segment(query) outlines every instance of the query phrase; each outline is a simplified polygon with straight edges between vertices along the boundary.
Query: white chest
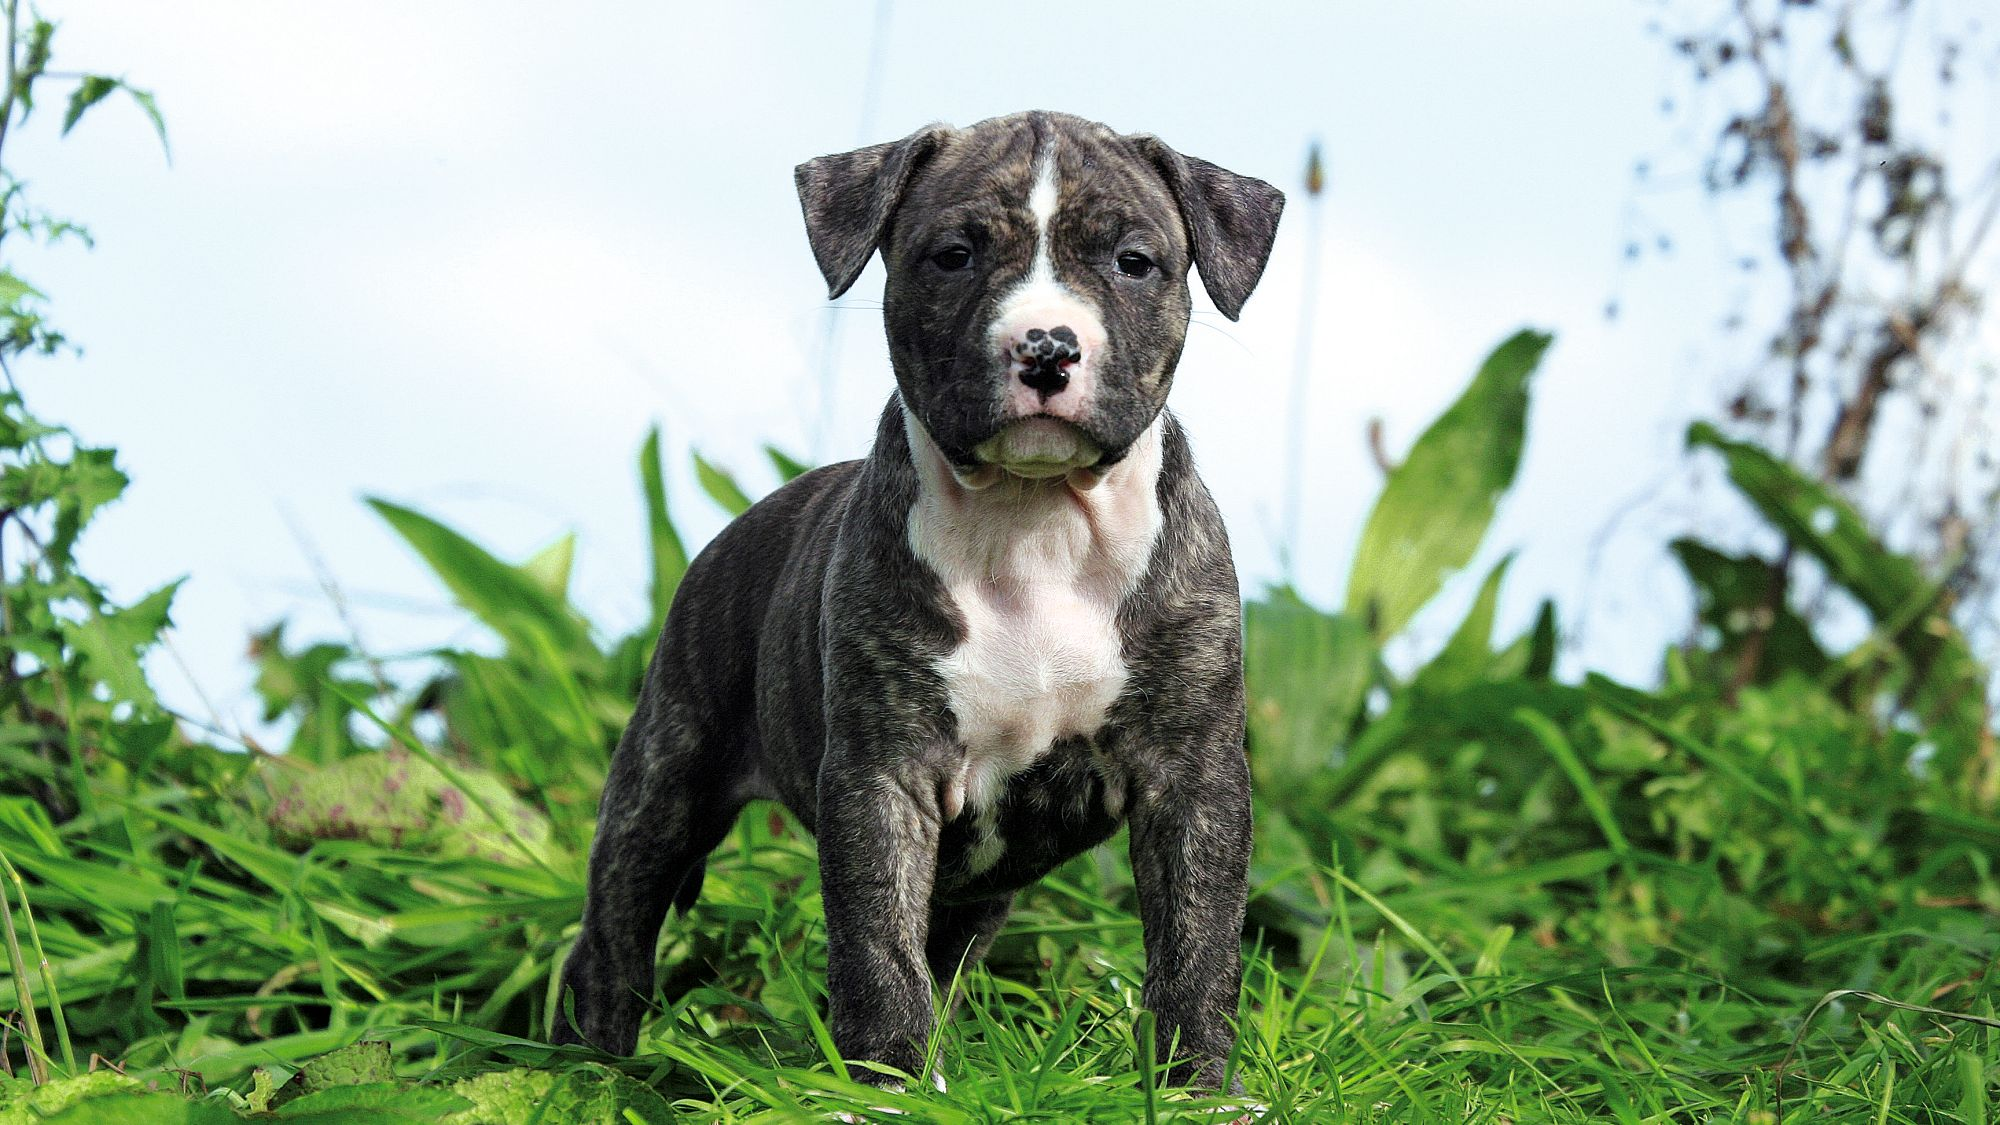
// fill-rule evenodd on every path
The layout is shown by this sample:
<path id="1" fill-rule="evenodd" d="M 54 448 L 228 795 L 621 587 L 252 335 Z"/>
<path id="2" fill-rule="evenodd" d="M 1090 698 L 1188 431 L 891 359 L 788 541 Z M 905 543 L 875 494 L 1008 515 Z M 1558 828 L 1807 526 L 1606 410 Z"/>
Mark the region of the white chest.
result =
<path id="1" fill-rule="evenodd" d="M 921 427 L 909 426 L 925 489 L 911 513 L 910 542 L 916 553 L 936 570 L 965 628 L 959 645 L 937 663 L 964 753 L 958 776 L 943 787 L 947 819 L 963 809 L 983 814 L 997 802 L 1009 778 L 1026 769 L 1064 738 L 1093 739 L 1128 680 L 1117 613 L 1149 562 L 1161 522 L 1156 492 L 1160 453 L 1157 423 L 1119 464 L 1083 489 L 1063 480 L 1025 481 L 1009 477 L 982 489 L 968 490 L 954 482 Z"/>
<path id="2" fill-rule="evenodd" d="M 1126 683 L 1127 674 L 1116 620 L 1118 593 L 1099 583 L 1048 579 L 1017 584 L 970 580 L 947 588 L 966 625 L 964 641 L 939 664 L 965 755 L 961 797 L 966 807 L 980 811 L 996 800 L 1007 779 L 1031 765 L 1061 738 L 1093 738 Z"/>

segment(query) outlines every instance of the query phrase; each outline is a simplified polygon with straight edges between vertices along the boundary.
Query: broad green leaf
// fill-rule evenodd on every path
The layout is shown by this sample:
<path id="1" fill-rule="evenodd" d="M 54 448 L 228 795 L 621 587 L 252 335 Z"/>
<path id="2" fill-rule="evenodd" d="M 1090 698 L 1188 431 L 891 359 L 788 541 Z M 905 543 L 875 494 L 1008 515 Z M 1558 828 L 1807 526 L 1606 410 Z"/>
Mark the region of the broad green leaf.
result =
<path id="1" fill-rule="evenodd" d="M 421 555 L 458 602 L 524 655 L 536 652 L 535 631 L 539 631 L 562 651 L 573 651 L 588 644 L 583 625 L 564 604 L 517 567 L 505 563 L 459 533 L 418 512 L 376 497 L 367 502 Z"/>
<path id="2" fill-rule="evenodd" d="M 651 591 L 653 614 L 651 625 L 646 631 L 648 649 L 665 618 L 675 591 L 688 566 L 688 554 L 672 520 L 664 482 L 660 429 L 656 426 L 649 431 L 639 456 L 639 468 L 646 505 L 652 568 Z"/>
<path id="3" fill-rule="evenodd" d="M 10 308 L 23 297 L 30 296 L 46 300 L 46 295 L 36 288 L 8 271 L 0 270 L 0 308 Z"/>
<path id="4" fill-rule="evenodd" d="M 82 76 L 67 105 L 61 128 L 62 135 L 67 135 L 81 119 L 87 111 L 117 90 L 124 90 L 145 114 L 162 146 L 163 151 L 171 163 L 171 151 L 168 141 L 165 122 L 153 93 L 129 85 L 121 79 L 100 75 L 89 74 Z"/>
<path id="5" fill-rule="evenodd" d="M 677 1119 L 669 1103 L 647 1085 L 608 1067 L 585 1063 L 561 1071 L 523 1068 L 491 1071 L 455 1082 L 452 1091 L 472 1104 L 470 1109 L 439 1119 L 445 1125 L 529 1125 L 533 1122 L 595 1122 L 620 1123 L 633 1120 L 665 1125 Z"/>
<path id="6" fill-rule="evenodd" d="M 1491 648 L 1491 637 L 1500 586 L 1514 557 L 1511 553 L 1494 566 L 1483 582 L 1467 615 L 1435 658 L 1416 674 L 1415 685 L 1430 690 L 1448 691 L 1488 677 L 1493 673 L 1496 655 Z"/>
<path id="7" fill-rule="evenodd" d="M 1391 474 L 1365 526 L 1349 580 L 1345 612 L 1367 624 L 1377 639 L 1397 634 L 1455 571 L 1471 560 L 1490 523 L 1499 500 L 1514 479 L 1524 442 L 1530 380 L 1552 337 L 1525 330 L 1505 341 L 1489 356 L 1463 395 L 1419 437 L 1404 461 Z"/>
<path id="8" fill-rule="evenodd" d="M 22 37 L 27 46 L 14 73 L 15 94 L 22 107 L 20 120 L 25 121 L 33 107 L 33 90 L 37 80 L 44 74 L 51 55 L 51 42 L 56 25 L 46 20 L 37 18 L 28 33 Z"/>
<path id="9" fill-rule="evenodd" d="M 309 1094 L 344 1086 L 392 1082 L 395 1078 L 393 1054 L 389 1043 L 376 1039 L 358 1041 L 341 1047 L 307 1061 L 297 1077 L 304 1093 Z"/>
<path id="10" fill-rule="evenodd" d="M 1532 681 L 1547 681 L 1553 673 L 1559 639 L 1554 603 L 1546 598 L 1541 601 L 1530 629 L 1495 654 L 1487 678 L 1497 680 L 1523 678 Z"/>
<path id="11" fill-rule="evenodd" d="M 169 899 L 153 902 L 149 910 L 146 935 L 146 944 L 152 978 L 167 998 L 177 1000 L 186 998 L 181 939 L 175 917 L 174 903 Z"/>
<path id="12" fill-rule="evenodd" d="M 1531 630 L 1527 636 L 1528 652 L 1523 675 L 1530 680 L 1547 680 L 1553 675 L 1559 639 L 1559 634 L 1554 603 L 1546 597 L 1541 603 Z"/>
<path id="13" fill-rule="evenodd" d="M 46 1119 L 53 1125 L 238 1125 L 241 1119 L 219 1101 L 191 1101 L 175 1094 L 154 1093 L 140 1095 L 118 1094 L 81 1101 L 64 1111 Z"/>
<path id="14" fill-rule="evenodd" d="M 434 1123 L 450 1114 L 472 1108 L 470 1101 L 442 1087 L 404 1087 L 392 1081 L 385 1080 L 330 1087 L 285 1103 L 275 1114 L 276 1119 L 321 1125 L 390 1125 L 402 1122 Z"/>
<path id="15" fill-rule="evenodd" d="M 1827 667 L 1830 660 L 1813 635 L 1809 625 L 1787 604 L 1768 607 L 1773 563 L 1754 555 L 1730 555 L 1689 538 L 1677 538 L 1668 545 L 1695 587 L 1697 613 L 1702 623 L 1715 629 L 1718 640 L 1717 653 L 1732 669 L 1748 636 L 1759 629 L 1765 633 L 1764 655 L 1753 682 L 1766 682 L 1789 670 L 1817 678 Z"/>
<path id="16" fill-rule="evenodd" d="M 47 461 L 29 460 L 24 463 L 0 467 L 0 507 L 17 510 L 26 509 L 55 500 L 69 482 L 62 465 Z"/>
<path id="17" fill-rule="evenodd" d="M 809 465 L 792 457 L 776 446 L 767 444 L 764 451 L 778 473 L 782 481 L 787 483 L 810 470 Z"/>
<path id="18" fill-rule="evenodd" d="M 116 450 L 108 448 L 78 448 L 64 471 L 67 478 L 58 502 L 55 534 L 51 542 L 51 553 L 66 558 L 81 531 L 100 508 L 119 498 L 129 483 L 129 477 L 115 465 Z"/>
<path id="19" fill-rule="evenodd" d="M 355 1033 L 352 1027 L 333 1027 L 270 1037 L 240 1046 L 222 1047 L 191 1059 L 182 1065 L 211 1083 L 239 1075 L 250 1068 L 277 1062 L 298 1062 L 320 1053 L 331 1050 L 352 1039 Z"/>
<path id="20" fill-rule="evenodd" d="M 693 454 L 699 482 L 706 493 L 719 505 L 732 516 L 740 516 L 752 506 L 752 502 L 730 473 L 707 460 L 698 451 Z"/>
<path id="21" fill-rule="evenodd" d="M 56 1077 L 44 1084 L 6 1089 L 6 1079 L 0 1079 L 0 1121 L 39 1122 L 48 1118 L 64 1119 L 63 1111 L 85 1101 L 123 1094 L 128 1095 L 143 1093 L 142 1084 L 136 1079 L 109 1069 L 101 1069 L 67 1077 Z"/>
<path id="22" fill-rule="evenodd" d="M 30 798 L 0 798 L 0 832 L 9 837 L 9 847 L 19 849 L 24 843 L 41 853 L 54 856 L 66 855 L 66 849 L 46 809 Z M 14 728 L 37 740 L 43 736 L 41 728 L 35 727 Z"/>
<path id="23" fill-rule="evenodd" d="M 167 135 L 165 121 L 159 109 L 154 95 L 150 92 L 125 85 L 124 88 L 145 114 L 150 122 L 161 145 L 167 161 L 171 164 L 171 150 Z"/>
<path id="24" fill-rule="evenodd" d="M 1952 772 L 1979 748 L 1986 722 L 1987 673 L 1977 662 L 1945 611 L 1944 584 L 1928 579 L 1911 558 L 1889 550 L 1875 538 L 1860 515 L 1844 499 L 1758 446 L 1727 438 L 1712 424 L 1699 421 L 1688 429 L 1688 446 L 1712 448 L 1722 455 L 1730 480 L 1767 521 L 1824 567 L 1829 577 L 1857 598 L 1910 661 L 1914 710 L 1932 724 L 1941 744 L 1940 765 Z"/>
<path id="25" fill-rule="evenodd" d="M 1989 1119 L 1988 1076 L 1993 1066 L 1973 1051 L 1961 1050 L 1954 1052 L 1959 1072 L 1961 1097 L 1958 1119 L 1968 1125 L 1986 1125 Z"/>
<path id="26" fill-rule="evenodd" d="M 1924 594 L 1929 586 L 1913 560 L 1882 547 L 1858 513 L 1843 499 L 1768 452 L 1751 444 L 1728 439 L 1712 424 L 1697 421 L 1687 432 L 1688 446 L 1712 448 L 1722 455 L 1731 482 L 1770 523 L 1821 562 L 1834 580 L 1854 594 L 1878 621 L 1891 619 L 1910 608 L 1912 600 Z"/>
<path id="27" fill-rule="evenodd" d="M 242 781 L 246 803 L 260 807 L 277 840 L 290 846 L 305 846 L 316 840 L 358 840 L 379 847 L 447 857 L 472 856 L 502 862 L 519 862 L 510 837 L 517 838 L 536 856 L 551 858 L 551 827 L 548 816 L 516 796 L 503 779 L 485 768 L 464 762 L 452 763 L 451 776 L 408 750 L 364 751 L 313 770 L 263 761 Z M 355 918 L 356 933 L 368 933 L 367 923 Z"/>
<path id="28" fill-rule="evenodd" d="M 117 700 L 129 701 L 150 712 L 157 702 L 142 669 L 141 655 L 156 642 L 162 630 L 170 624 L 170 607 L 182 579 L 160 588 L 126 609 L 104 612 L 93 609 L 81 621 L 60 623 L 64 639 L 85 660 L 85 672 L 90 678 L 105 685 Z"/>
<path id="29" fill-rule="evenodd" d="M 72 94 L 64 116 L 61 128 L 65 136 L 88 110 L 121 86 L 120 80 L 101 75 L 84 75 Z"/>
<path id="30" fill-rule="evenodd" d="M 1324 612 L 1306 603 L 1290 588 L 1278 588 L 1245 606 L 1247 713 L 1253 769 L 1262 790 L 1282 804 L 1286 793 L 1298 793 L 1298 782 L 1326 769 L 1334 760 L 1375 673 L 1376 648 L 1363 625 L 1348 615 Z"/>
<path id="31" fill-rule="evenodd" d="M 65 561 L 83 527 L 100 508 L 121 496 L 130 479 L 115 465 L 115 449 L 78 448 L 67 463 L 32 458 L 0 469 L 0 508 L 25 509 L 52 502 L 56 509 L 55 530 L 48 543 L 48 553 L 54 561 Z"/>
<path id="32" fill-rule="evenodd" d="M 66 433 L 62 427 L 49 425 L 27 413 L 15 394 L 0 392 L 0 449 L 17 449 L 41 438 Z"/>
<path id="33" fill-rule="evenodd" d="M 576 538 L 573 533 L 560 538 L 522 564 L 520 570 L 556 599 L 566 601 L 574 562 Z"/>

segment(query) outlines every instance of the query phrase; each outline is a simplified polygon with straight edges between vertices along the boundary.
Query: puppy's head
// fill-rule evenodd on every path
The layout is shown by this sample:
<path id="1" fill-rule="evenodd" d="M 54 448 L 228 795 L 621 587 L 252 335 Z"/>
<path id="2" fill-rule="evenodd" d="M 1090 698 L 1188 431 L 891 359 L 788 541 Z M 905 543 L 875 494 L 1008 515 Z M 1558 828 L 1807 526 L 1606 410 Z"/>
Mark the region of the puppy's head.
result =
<path id="1" fill-rule="evenodd" d="M 1003 471 L 1034 478 L 1109 466 L 1121 458 L 1163 408 L 1189 321 L 1188 269 L 1195 265 L 1215 306 L 1234 320 L 1265 268 L 1284 196 L 1268 184 L 1180 154 L 1153 137 L 1125 135 L 1068 115 L 1034 112 L 990 120 L 960 131 L 936 125 L 898 141 L 808 161 L 795 171 L 809 238 L 832 297 L 848 290 L 878 248 L 888 268 L 884 315 L 900 397 L 965 484 L 990 483 Z"/>

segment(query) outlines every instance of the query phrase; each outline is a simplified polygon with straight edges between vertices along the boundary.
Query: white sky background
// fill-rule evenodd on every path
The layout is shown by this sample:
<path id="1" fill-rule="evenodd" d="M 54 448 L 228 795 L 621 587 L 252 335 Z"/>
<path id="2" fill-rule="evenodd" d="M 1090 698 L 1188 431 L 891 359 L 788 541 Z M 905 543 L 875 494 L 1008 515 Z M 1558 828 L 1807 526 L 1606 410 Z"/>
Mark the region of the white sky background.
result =
<path id="1" fill-rule="evenodd" d="M 1715 411 L 1746 341 L 1721 341 L 1715 325 L 1742 295 L 1692 175 L 1707 138 L 1674 136 L 1658 105 L 1686 86 L 1683 65 L 1643 26 L 1653 7 L 1615 3 L 1288 4 L 1239 8 L 1130 2 L 894 5 L 871 132 L 859 136 L 874 0 L 793 5 L 132 3 L 52 0 L 57 67 L 123 74 L 156 92 L 173 140 L 170 168 L 137 109 L 113 99 L 58 144 L 54 98 L 10 155 L 41 203 L 91 226 L 99 247 L 22 255 L 16 270 L 52 296 L 52 318 L 86 348 L 84 357 L 24 365 L 31 406 L 120 451 L 134 487 L 85 537 L 85 564 L 125 600 L 185 573 L 173 646 L 230 722 L 252 721 L 247 633 L 287 616 L 297 638 L 343 635 L 308 562 L 308 544 L 347 593 L 368 646 L 390 656 L 474 638 L 416 558 L 359 501 L 369 493 L 416 505 L 516 560 L 572 528 L 581 535 L 575 595 L 598 622 L 622 633 L 644 615 L 646 562 L 634 454 L 648 424 L 666 427 L 672 500 L 691 544 L 720 526 L 686 466 L 690 443 L 737 470 L 754 494 L 772 483 L 759 444 L 812 452 L 824 291 L 801 231 L 790 168 L 804 157 L 1024 108 L 1074 111 L 1278 184 L 1294 197 L 1267 275 L 1238 325 L 1198 311 L 1173 398 L 1232 528 L 1246 592 L 1276 578 L 1284 421 L 1306 252 L 1301 166 L 1309 137 L 1323 139 L 1329 166 L 1299 585 L 1322 605 L 1339 602 L 1353 541 L 1381 482 L 1363 440 L 1366 420 L 1378 415 L 1397 454 L 1458 391 L 1489 348 L 1524 324 L 1558 333 L 1536 387 L 1528 459 L 1484 552 L 1417 627 L 1416 648 L 1441 640 L 1493 559 L 1519 549 L 1503 598 L 1502 633 L 1523 629 L 1542 595 L 1590 615 L 1565 664 L 1648 680 L 1663 642 L 1685 626 L 1690 597 L 1658 543 L 1697 509 L 1655 502 L 1626 523 L 1587 584 L 1592 537 L 1638 493 L 1693 473 L 1679 453 L 1686 418 Z M 827 459 L 861 456 L 891 385 L 878 317 L 879 264 L 846 296 Z M 1660 226 L 1682 244 L 1670 258 L 1624 266 L 1623 244 Z M 172 703 L 203 713 L 169 660 L 154 661 Z M 1631 168 L 1645 157 L 1669 190 L 1635 190 Z"/>

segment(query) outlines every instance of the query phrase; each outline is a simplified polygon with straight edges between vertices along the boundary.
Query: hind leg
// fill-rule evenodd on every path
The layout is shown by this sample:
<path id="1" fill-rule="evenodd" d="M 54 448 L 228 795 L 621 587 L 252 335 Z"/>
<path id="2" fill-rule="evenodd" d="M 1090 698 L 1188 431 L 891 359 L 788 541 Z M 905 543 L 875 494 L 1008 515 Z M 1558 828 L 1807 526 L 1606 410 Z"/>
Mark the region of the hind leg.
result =
<path id="1" fill-rule="evenodd" d="M 700 891 L 707 854 L 725 837 L 742 805 L 732 780 L 704 750 L 699 731 L 643 705 L 616 751 L 600 804 L 597 833 L 590 854 L 588 895 L 580 934 L 565 964 L 550 1036 L 557 1044 L 587 1042 L 611 1053 L 631 1054 L 655 983 L 655 956 L 658 933 L 670 904 L 686 912 Z M 563 1005 L 569 1004 L 575 1020 L 566 1017 Z"/>
<path id="2" fill-rule="evenodd" d="M 1014 897 L 1010 894 L 967 903 L 933 904 L 926 947 L 926 957 L 938 988 L 944 993 L 946 1019 L 953 1012 L 963 990 L 958 985 L 958 978 L 970 970 L 984 958 L 1007 917 Z"/>

